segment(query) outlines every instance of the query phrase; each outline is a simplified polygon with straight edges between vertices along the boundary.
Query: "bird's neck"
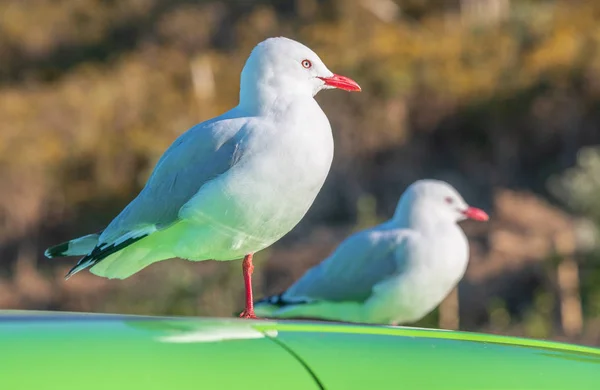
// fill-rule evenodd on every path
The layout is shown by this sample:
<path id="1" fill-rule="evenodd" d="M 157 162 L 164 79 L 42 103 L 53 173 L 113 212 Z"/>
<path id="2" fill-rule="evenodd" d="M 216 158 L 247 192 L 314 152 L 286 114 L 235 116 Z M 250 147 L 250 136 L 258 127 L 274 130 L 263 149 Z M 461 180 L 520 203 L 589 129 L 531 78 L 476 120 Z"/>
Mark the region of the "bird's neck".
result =
<path id="1" fill-rule="evenodd" d="M 272 80 L 266 79 L 254 83 L 242 81 L 240 88 L 239 105 L 237 106 L 249 114 L 262 116 L 271 113 L 280 111 L 282 107 L 287 106 L 291 100 L 296 100 L 304 95 L 308 98 L 312 98 L 312 95 L 300 89 L 291 87 L 282 92 L 280 84 Z"/>
<path id="2" fill-rule="evenodd" d="M 408 202 L 400 202 L 397 207 L 391 222 L 398 227 L 418 230 L 424 233 L 438 230 L 445 225 L 448 226 L 456 226 L 455 222 L 440 215 L 439 213 L 424 205 L 420 205 L 418 201 L 410 203 Z M 436 219 L 432 217 L 436 215 Z"/>
<path id="3" fill-rule="evenodd" d="M 261 116 L 271 112 L 279 97 L 273 91 L 266 88 L 245 88 L 240 90 L 239 107 L 248 113 Z"/>
<path id="4" fill-rule="evenodd" d="M 391 220 L 393 224 L 401 228 L 410 228 L 412 223 L 413 217 L 412 213 L 414 208 L 412 208 L 408 201 L 405 200 L 403 195 L 403 197 L 397 206 L 394 214 Z"/>

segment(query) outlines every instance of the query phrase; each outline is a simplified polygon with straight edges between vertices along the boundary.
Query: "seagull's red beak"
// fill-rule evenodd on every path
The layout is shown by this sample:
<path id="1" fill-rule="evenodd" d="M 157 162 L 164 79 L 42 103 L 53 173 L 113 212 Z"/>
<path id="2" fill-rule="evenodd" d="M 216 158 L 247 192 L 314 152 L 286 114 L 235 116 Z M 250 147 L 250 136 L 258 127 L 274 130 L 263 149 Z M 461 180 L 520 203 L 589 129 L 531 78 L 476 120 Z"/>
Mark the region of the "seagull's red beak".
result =
<path id="1" fill-rule="evenodd" d="M 318 77 L 327 85 L 336 88 L 348 91 L 361 91 L 361 87 L 353 80 L 347 77 L 335 74 L 330 77 Z"/>
<path id="2" fill-rule="evenodd" d="M 468 218 L 471 219 L 478 221 L 485 221 L 489 220 L 489 216 L 483 210 L 473 207 L 468 207 L 464 212 L 463 210 L 463 215 Z"/>

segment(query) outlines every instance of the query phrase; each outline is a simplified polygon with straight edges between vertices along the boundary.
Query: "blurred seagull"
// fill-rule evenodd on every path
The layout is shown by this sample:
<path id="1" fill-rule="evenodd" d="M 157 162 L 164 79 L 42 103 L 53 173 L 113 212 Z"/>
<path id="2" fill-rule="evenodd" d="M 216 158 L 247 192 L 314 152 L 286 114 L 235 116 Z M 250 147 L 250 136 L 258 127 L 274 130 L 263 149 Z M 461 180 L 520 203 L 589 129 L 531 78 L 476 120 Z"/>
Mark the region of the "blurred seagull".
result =
<path id="1" fill-rule="evenodd" d="M 252 255 L 274 243 L 293 228 L 304 216 L 320 190 L 329 171 L 333 155 L 333 141 L 329 121 L 313 97 L 323 89 L 339 88 L 348 91 L 360 91 L 359 85 L 351 79 L 332 73 L 312 50 L 296 41 L 280 37 L 265 40 L 254 48 L 241 73 L 239 105 L 220 116 L 196 125 L 180 136 L 166 151 L 157 163 L 145 186 L 139 194 L 102 232 L 85 236 L 47 249 L 45 253 L 48 258 L 78 255 L 84 256 L 68 274 L 66 278 L 88 267 L 93 274 L 109 278 L 126 278 L 155 262 L 175 257 L 196 261 L 209 260 L 231 260 L 243 258 L 243 274 L 245 283 L 246 307 L 239 317 L 254 318 L 251 279 L 253 270 Z"/>
<path id="2" fill-rule="evenodd" d="M 479 221 L 488 221 L 488 215 L 484 211 L 467 205 L 459 193 L 447 183 L 435 180 L 421 180 L 412 184 L 402 196 L 392 219 L 380 225 L 351 235 L 325 260 L 309 270 L 287 290 L 281 294 L 269 297 L 257 302 L 255 309 L 259 316 L 275 318 L 308 318 L 350 322 L 384 324 L 412 323 L 419 320 L 435 308 L 451 291 L 464 275 L 469 257 L 469 249 L 467 239 L 457 222 L 468 218 Z"/>

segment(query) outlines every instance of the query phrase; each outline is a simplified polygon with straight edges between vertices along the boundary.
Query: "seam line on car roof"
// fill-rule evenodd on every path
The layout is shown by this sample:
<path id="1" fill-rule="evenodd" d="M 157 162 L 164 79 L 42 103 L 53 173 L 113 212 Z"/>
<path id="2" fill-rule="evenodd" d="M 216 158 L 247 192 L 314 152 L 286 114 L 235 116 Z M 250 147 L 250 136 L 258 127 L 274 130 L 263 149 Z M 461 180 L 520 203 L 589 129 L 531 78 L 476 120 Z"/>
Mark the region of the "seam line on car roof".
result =
<path id="1" fill-rule="evenodd" d="M 318 386 L 320 390 L 325 390 L 325 388 L 317 376 L 314 372 L 303 359 L 290 348 L 282 341 L 275 338 L 276 337 L 271 337 L 265 334 L 265 336 L 280 346 L 294 357 L 305 369 L 311 376 Z"/>

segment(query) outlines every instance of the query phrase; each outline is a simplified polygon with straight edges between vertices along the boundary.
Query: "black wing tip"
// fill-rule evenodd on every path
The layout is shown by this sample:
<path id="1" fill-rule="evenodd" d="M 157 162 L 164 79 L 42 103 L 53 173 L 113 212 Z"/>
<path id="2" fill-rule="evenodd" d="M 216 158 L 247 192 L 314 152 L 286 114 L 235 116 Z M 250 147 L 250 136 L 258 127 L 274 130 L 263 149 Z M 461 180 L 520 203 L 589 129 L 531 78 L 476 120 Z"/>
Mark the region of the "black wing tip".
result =
<path id="1" fill-rule="evenodd" d="M 68 241 L 48 248 L 44 253 L 47 258 L 50 258 L 66 256 L 66 252 L 68 251 L 70 241 Z"/>
<path id="2" fill-rule="evenodd" d="M 86 256 L 82 258 L 81 258 L 73 268 L 71 268 L 65 276 L 65 280 L 67 280 L 75 274 L 80 271 L 88 267 L 97 263 L 98 262 L 91 257 L 92 256 Z"/>
<path id="3" fill-rule="evenodd" d="M 311 301 L 302 299 L 296 300 L 288 300 L 284 298 L 285 292 L 279 294 L 266 297 L 256 302 L 256 304 L 268 304 L 273 305 L 279 307 L 283 307 L 291 305 L 296 305 L 309 303 Z"/>
<path id="4" fill-rule="evenodd" d="M 86 267 L 81 267 L 79 263 L 70 269 L 64 277 L 65 280 L 67 280 L 73 276 L 75 274 L 81 270 L 85 268 Z"/>
<path id="5" fill-rule="evenodd" d="M 94 265 L 98 263 L 107 257 L 134 243 L 149 235 L 147 234 L 140 236 L 131 238 L 124 241 L 116 245 L 112 244 L 107 246 L 102 247 L 101 245 L 96 246 L 92 252 L 88 255 L 80 259 L 78 263 L 65 275 L 65 280 L 67 280 L 76 273 L 84 269 Z"/>
<path id="6" fill-rule="evenodd" d="M 281 301 L 283 293 L 281 293 L 281 294 L 269 296 L 263 298 L 255 302 L 255 304 L 269 304 L 279 306 L 279 302 Z"/>
<path id="7" fill-rule="evenodd" d="M 89 255 L 89 259 L 96 263 L 130 245 L 148 236 L 148 234 L 144 234 L 136 237 L 129 238 L 118 244 L 111 244 L 106 246 L 98 245 Z"/>

